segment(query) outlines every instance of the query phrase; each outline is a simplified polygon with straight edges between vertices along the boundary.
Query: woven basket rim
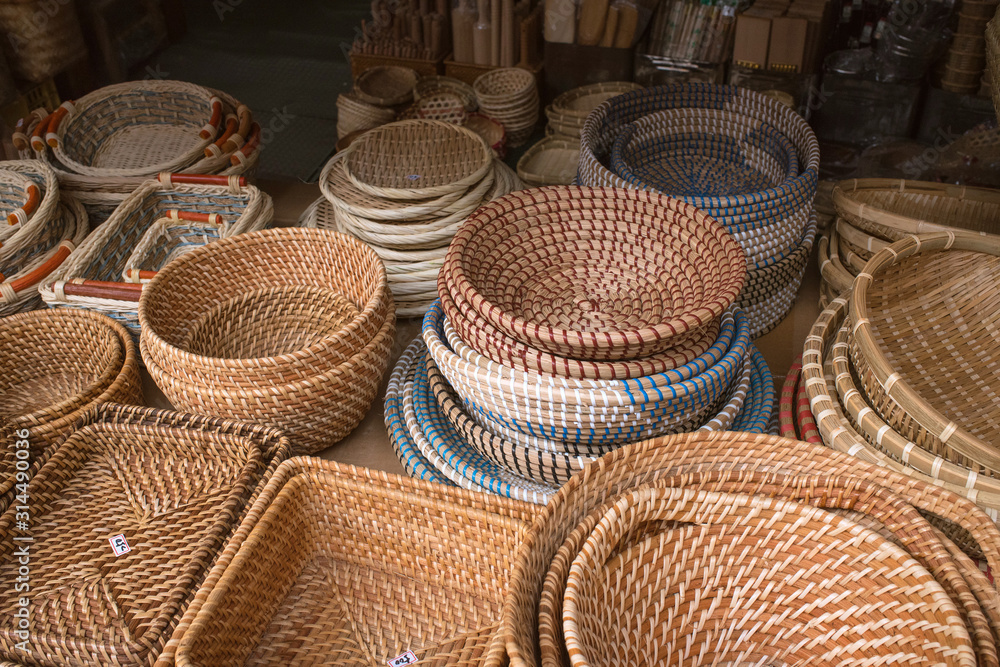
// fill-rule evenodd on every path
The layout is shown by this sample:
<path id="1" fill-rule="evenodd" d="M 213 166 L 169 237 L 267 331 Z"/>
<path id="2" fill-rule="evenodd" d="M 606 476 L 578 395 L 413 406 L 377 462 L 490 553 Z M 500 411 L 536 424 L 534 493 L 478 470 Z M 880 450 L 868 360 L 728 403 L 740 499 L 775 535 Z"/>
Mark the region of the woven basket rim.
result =
<path id="1" fill-rule="evenodd" d="M 363 101 L 376 106 L 389 107 L 403 104 L 413 98 L 413 91 L 419 79 L 419 74 L 411 68 L 392 65 L 384 65 L 368 68 L 359 74 L 354 83 L 353 94 Z M 386 82 L 373 79 L 382 75 L 389 75 L 391 86 L 385 86 Z M 381 83 L 382 89 L 377 88 Z"/>

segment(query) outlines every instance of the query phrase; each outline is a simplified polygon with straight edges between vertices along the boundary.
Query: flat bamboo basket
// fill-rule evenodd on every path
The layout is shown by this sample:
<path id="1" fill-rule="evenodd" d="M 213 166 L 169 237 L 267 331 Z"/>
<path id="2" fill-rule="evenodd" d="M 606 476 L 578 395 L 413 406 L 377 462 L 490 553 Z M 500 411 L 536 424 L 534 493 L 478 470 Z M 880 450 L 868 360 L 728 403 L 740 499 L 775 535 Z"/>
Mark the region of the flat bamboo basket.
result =
<path id="1" fill-rule="evenodd" d="M 529 187 L 539 187 L 547 185 L 570 185 L 575 178 L 579 161 L 579 143 L 547 137 L 534 144 L 517 162 L 517 173 L 522 182 Z"/>
<path id="2" fill-rule="evenodd" d="M 211 595 L 195 601 L 184 621 L 191 621 L 178 647 L 176 665 L 217 665 L 296 664 L 320 655 L 337 664 L 384 664 L 403 655 L 427 665 L 480 665 L 503 651 L 495 638 L 511 565 L 535 512 L 531 506 L 507 499 L 315 459 L 296 458 L 280 467 L 239 529 L 240 549 L 226 551 L 208 577 L 215 582 Z"/>
<path id="3" fill-rule="evenodd" d="M 211 566 L 279 463 L 287 457 L 287 441 L 274 429 L 177 413 L 107 404 L 89 411 L 27 486 L 32 508 L 30 531 L 17 523 L 18 509 L 11 506 L 0 518 L 0 533 L 8 537 L 0 551 L 0 575 L 12 592 L 18 575 L 17 536 L 30 536 L 31 562 L 35 565 L 31 594 L 32 634 L 28 649 L 19 648 L 13 611 L 0 628 L 0 654 L 6 661 L 129 665 L 152 664 L 161 652 Z M 16 603 L 13 592 L 4 603 L 12 610 Z"/>

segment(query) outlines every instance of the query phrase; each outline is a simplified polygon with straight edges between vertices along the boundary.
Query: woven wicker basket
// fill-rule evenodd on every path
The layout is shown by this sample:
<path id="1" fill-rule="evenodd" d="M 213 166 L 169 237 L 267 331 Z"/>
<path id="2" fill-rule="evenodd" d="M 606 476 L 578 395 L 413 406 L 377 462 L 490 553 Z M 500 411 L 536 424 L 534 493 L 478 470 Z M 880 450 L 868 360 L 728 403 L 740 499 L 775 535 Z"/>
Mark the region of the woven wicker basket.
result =
<path id="1" fill-rule="evenodd" d="M 407 119 L 416 118 L 432 120 L 438 120 L 459 125 L 464 125 L 468 117 L 464 99 L 461 95 L 448 91 L 442 91 L 431 94 L 426 94 L 400 114 L 399 119 Z"/>
<path id="2" fill-rule="evenodd" d="M 511 565 L 534 513 L 530 506 L 504 499 L 314 459 L 293 459 L 280 468 L 239 530 L 247 537 L 238 551 L 226 553 L 208 578 L 217 580 L 211 595 L 191 610 L 198 612 L 180 643 L 177 665 L 297 664 L 320 655 L 339 664 L 383 664 L 411 651 L 417 661 L 431 665 L 482 665 L 488 655 L 502 655 L 502 648 L 494 639 Z M 303 530 L 313 537 L 303 541 Z"/>
<path id="3" fill-rule="evenodd" d="M 160 219 L 174 217 L 171 212 L 202 217 L 218 214 L 219 236 L 226 237 L 261 228 L 271 220 L 273 209 L 270 197 L 236 177 L 205 177 L 163 174 L 156 181 L 147 181 L 137 189 L 116 209 L 115 213 L 80 245 L 58 270 L 49 275 L 39 288 L 43 300 L 51 306 L 92 309 L 106 314 L 123 323 L 138 338 L 137 304 L 143 286 L 123 282 L 123 275 L 129 259 L 148 230 Z M 162 265 L 146 263 L 148 269 L 159 269 Z"/>
<path id="4" fill-rule="evenodd" d="M 533 74 L 521 68 L 497 68 L 483 74 L 477 78 L 473 85 L 482 113 L 502 123 L 506 131 L 508 144 L 512 147 L 520 146 L 530 138 L 538 121 L 539 111 L 539 101 L 537 83 Z"/>
<path id="5" fill-rule="evenodd" d="M 535 144 L 518 160 L 517 167 L 518 176 L 527 187 L 538 187 L 548 185 L 570 185 L 575 178 L 579 160 L 579 143 L 547 137 Z"/>
<path id="6" fill-rule="evenodd" d="M 150 374 L 174 405 L 194 411 L 273 424 L 288 432 L 295 453 L 311 453 L 332 445 L 348 434 L 368 412 L 386 369 L 395 331 L 394 307 L 381 263 L 371 250 L 348 236 L 326 231 L 290 228 L 261 231 L 229 238 L 199 248 L 166 266 L 148 285 L 139 304 L 143 357 Z"/>
<path id="7" fill-rule="evenodd" d="M 1000 530 L 969 502 L 935 487 L 816 446 L 775 437 L 728 433 L 703 433 L 659 439 L 626 447 L 604 457 L 570 480 L 539 515 L 522 547 L 511 580 L 500 631 L 512 665 L 588 664 L 587 655 L 601 655 L 594 664 L 649 664 L 686 645 L 698 656 L 701 646 L 714 657 L 738 661 L 768 659 L 779 662 L 814 659 L 819 651 L 843 657 L 894 653 L 913 625 L 872 633 L 867 623 L 843 623 L 857 614 L 852 605 L 856 594 L 855 577 L 886 577 L 884 592 L 895 591 L 880 603 L 874 593 L 869 602 L 892 609 L 908 598 L 927 622 L 913 635 L 913 649 L 939 651 L 921 636 L 927 628 L 948 648 L 934 659 L 977 665 L 977 654 L 988 661 L 996 615 L 991 609 L 998 592 L 975 567 L 916 512 L 931 511 L 960 523 L 983 549 L 991 565 L 1000 558 Z M 833 549 L 774 548 L 767 558 L 768 566 L 783 571 L 771 587 L 748 583 L 754 601 L 742 605 L 712 582 L 719 573 L 714 556 L 742 543 L 723 525 L 746 525 L 750 539 L 732 558 L 744 567 L 726 568 L 727 577 L 742 577 L 764 564 L 751 556 L 760 543 L 785 534 L 797 544 L 845 540 Z M 726 603 L 707 606 L 702 617 L 717 634 L 691 635 L 700 627 L 660 606 L 661 616 L 645 602 L 670 587 L 676 576 L 688 583 L 673 596 L 685 610 L 694 591 L 710 585 L 699 598 L 709 602 L 714 595 L 725 594 Z M 844 612 L 830 619 L 831 631 L 819 640 L 785 642 L 760 629 L 815 620 L 819 628 L 826 614 L 846 602 Z M 628 570 L 617 570 L 642 554 L 650 557 L 634 574 L 649 573 L 651 579 L 634 579 Z M 869 555 L 822 565 L 811 558 L 834 559 L 858 547 Z M 844 586 L 841 595 L 819 596 L 823 603 L 812 605 L 812 594 L 831 586 Z M 910 596 L 915 579 L 938 592 L 934 597 Z M 766 535 L 747 526 L 765 517 L 773 521 Z M 644 646 L 664 648 L 657 658 L 637 653 Z M 883 555 L 901 568 L 880 569 Z M 587 617 L 604 615 L 603 629 Z M 790 605 L 802 608 L 802 614 L 789 613 Z M 951 610 L 938 617 L 941 603 Z M 623 546 L 614 553 L 607 550 L 615 543 Z M 641 619 L 651 625 L 637 632 Z M 790 636 L 805 637 L 802 631 L 790 631 Z M 966 595 L 971 588 L 984 597 Z M 672 561 L 674 570 L 659 568 Z M 782 598 L 770 595 L 784 589 Z"/>
<path id="8" fill-rule="evenodd" d="M 19 78 L 32 82 L 40 82 L 59 73 L 77 61 L 86 58 L 87 51 L 80 28 L 75 3 L 71 0 L 49 3 L 38 0 L 4 0 L 0 5 L 0 29 L 5 35 L 5 55 L 13 71 Z"/>
<path id="9" fill-rule="evenodd" d="M 337 99 L 337 127 L 338 139 L 342 139 L 352 133 L 370 129 L 395 121 L 396 114 L 394 110 L 371 104 L 351 94 L 340 94 Z"/>
<path id="10" fill-rule="evenodd" d="M 506 153 L 506 133 L 503 124 L 484 115 L 479 113 L 471 113 L 467 118 L 464 126 L 473 131 L 484 139 L 498 157 L 503 158 Z"/>
<path id="11" fill-rule="evenodd" d="M 640 191 L 563 187 L 549 187 L 508 195 L 478 210 L 455 237 L 439 277 L 439 292 L 448 292 L 463 316 L 476 315 L 514 338 L 537 349 L 580 359 L 612 360 L 656 354 L 672 346 L 681 336 L 704 327 L 729 307 L 743 285 L 746 264 L 742 251 L 723 229 L 694 208 L 679 201 Z M 677 253 L 655 252 L 645 237 Z M 626 273 L 632 285 L 628 296 L 619 292 Z M 481 260 L 494 253 L 499 260 L 485 267 Z M 573 263 L 569 268 L 559 265 L 563 254 Z M 673 224 L 661 227 L 655 220 L 671 219 Z M 582 261 L 574 249 L 592 253 Z M 633 217 L 623 212 L 635 209 L 643 211 Z M 531 271 L 522 271 L 524 261 L 531 264 Z M 673 303 L 663 303 L 665 293 Z"/>
<path id="12" fill-rule="evenodd" d="M 414 99 L 419 100 L 427 96 L 436 94 L 440 92 L 447 92 L 458 95 L 463 101 L 463 106 L 467 112 L 474 112 L 478 107 L 478 101 L 472 86 L 458 79 L 445 76 L 425 76 L 418 81 L 413 90 Z"/>
<path id="13" fill-rule="evenodd" d="M 0 630 L 0 654 L 8 661 L 107 664 L 151 664 L 163 648 L 210 567 L 266 481 L 287 454 L 287 441 L 274 429 L 155 410 L 106 405 L 90 411 L 31 481 L 27 490 L 32 502 L 31 533 L 17 526 L 17 507 L 11 507 L 0 519 L 3 535 L 31 535 L 31 561 L 36 565 L 31 594 L 32 639 L 28 651 L 17 647 L 16 623 L 6 622 Z M 0 551 L 0 576 L 13 589 L 18 571 L 17 541 L 9 540 Z"/>
<path id="14" fill-rule="evenodd" d="M 417 72 L 409 68 L 393 66 L 380 66 L 367 69 L 358 76 L 354 83 L 354 94 L 363 101 L 377 106 L 388 107 L 406 104 L 413 100 L 414 89 L 418 82 L 419 76 Z"/>

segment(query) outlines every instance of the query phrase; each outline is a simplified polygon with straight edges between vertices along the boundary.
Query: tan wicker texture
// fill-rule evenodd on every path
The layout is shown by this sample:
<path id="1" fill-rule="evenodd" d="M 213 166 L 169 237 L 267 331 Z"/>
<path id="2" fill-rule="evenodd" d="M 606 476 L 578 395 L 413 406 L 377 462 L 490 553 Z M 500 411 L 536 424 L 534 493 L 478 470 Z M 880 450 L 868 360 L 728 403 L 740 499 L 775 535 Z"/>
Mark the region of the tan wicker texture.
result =
<path id="1" fill-rule="evenodd" d="M 67 0 L 52 4 L 37 0 L 4 0 L 0 5 L 0 29 L 5 34 L 6 58 L 15 74 L 20 78 L 32 82 L 40 82 L 61 72 L 76 61 L 87 58 L 87 50 L 81 31 L 75 2 Z"/>
<path id="2" fill-rule="evenodd" d="M 518 176 L 527 187 L 539 187 L 547 185 L 570 185 L 575 178 L 579 161 L 579 143 L 550 137 L 546 137 L 535 144 L 518 160 L 517 167 Z"/>
<path id="3" fill-rule="evenodd" d="M 482 113 L 502 123 L 506 131 L 508 144 L 512 147 L 520 146 L 530 138 L 538 121 L 539 111 L 539 100 L 537 84 L 534 75 L 526 70 L 518 68 L 498 68 L 478 76 L 473 85 Z"/>
<path id="4" fill-rule="evenodd" d="M 578 140 L 585 120 L 591 111 L 608 99 L 641 87 L 639 84 L 628 82 L 601 82 L 572 89 L 557 96 L 545 110 L 548 121 L 548 129 L 553 133 L 572 140 Z"/>
<path id="5" fill-rule="evenodd" d="M 0 532 L 11 537 L 0 549 L 0 577 L 6 583 L 3 604 L 6 611 L 0 631 L 0 654 L 7 661 L 66 664 L 151 664 L 163 648 L 209 568 L 278 464 L 287 456 L 287 441 L 274 429 L 171 412 L 107 405 L 91 410 L 27 486 L 33 509 L 30 530 L 17 525 L 17 507 L 11 507 L 0 519 Z M 32 641 L 18 649 L 15 584 L 19 569 L 16 536 L 29 536 L 33 574 L 31 590 Z M 122 536 L 131 550 L 117 555 L 111 539 Z"/>
<path id="6" fill-rule="evenodd" d="M 338 139 L 342 139 L 352 133 L 370 129 L 386 124 L 395 120 L 396 114 L 394 110 L 382 107 L 367 102 L 354 95 L 345 93 L 338 96 L 337 101 L 337 127 Z"/>
<path id="7" fill-rule="evenodd" d="M 294 453 L 310 453 L 328 447 L 346 436 L 367 413 L 387 366 L 395 330 L 394 304 L 387 288 L 384 267 L 372 250 L 349 236 L 327 231 L 288 228 L 261 231 L 221 240 L 190 252 L 162 269 L 144 290 L 139 306 L 143 357 L 150 374 L 174 405 L 193 411 L 276 425 L 289 434 Z"/>
<path id="8" fill-rule="evenodd" d="M 219 580 L 210 596 L 195 603 L 185 620 L 192 623 L 179 645 L 178 666 L 217 665 L 299 664 L 319 658 L 330 664 L 382 664 L 411 650 L 422 665 L 483 665 L 488 655 L 503 655 L 494 639 L 512 562 L 535 511 L 519 502 L 314 459 L 293 459 L 280 468 L 240 528 L 237 538 L 246 537 L 238 551 L 228 550 L 208 577 Z"/>
<path id="9" fill-rule="evenodd" d="M 506 133 L 503 124 L 489 117 L 479 113 L 472 113 L 466 119 L 465 126 L 476 133 L 484 139 L 498 157 L 503 158 L 506 153 Z"/>
<path id="10" fill-rule="evenodd" d="M 409 68 L 393 66 L 380 66 L 367 69 L 358 76 L 354 83 L 354 93 L 358 98 L 367 103 L 384 107 L 390 107 L 406 104 L 413 100 L 414 89 L 419 79 L 417 72 Z"/>
<path id="11" fill-rule="evenodd" d="M 425 76 L 419 80 L 413 90 L 415 101 L 441 92 L 447 92 L 458 95 L 463 101 L 464 108 L 468 112 L 474 112 L 478 107 L 478 101 L 472 87 L 459 79 L 445 76 Z"/>
<path id="12" fill-rule="evenodd" d="M 1000 81 L 1000 17 L 1000 6 L 987 26 L 985 35 L 986 46 L 987 72 L 992 82 Z M 1000 86 L 992 85 L 992 93 L 994 106 L 998 119 L 1000 119 Z"/>

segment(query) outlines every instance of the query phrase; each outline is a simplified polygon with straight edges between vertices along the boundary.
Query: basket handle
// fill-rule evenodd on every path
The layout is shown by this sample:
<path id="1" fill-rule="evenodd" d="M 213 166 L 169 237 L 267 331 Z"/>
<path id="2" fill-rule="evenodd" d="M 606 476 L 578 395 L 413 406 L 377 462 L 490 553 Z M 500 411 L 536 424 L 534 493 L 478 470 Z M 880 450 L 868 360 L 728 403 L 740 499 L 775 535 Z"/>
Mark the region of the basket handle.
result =
<path id="1" fill-rule="evenodd" d="M 246 164 L 248 158 L 258 146 L 260 142 L 261 132 L 261 127 L 257 122 L 253 123 L 251 134 L 245 145 L 233 154 L 230 158 L 231 163 L 235 166 L 242 166 Z"/>
<path id="2" fill-rule="evenodd" d="M 136 284 L 78 279 L 73 279 L 69 281 L 57 281 L 53 287 L 57 294 L 61 291 L 63 295 L 115 300 L 122 301 L 139 302 L 144 284 Z"/>
<path id="3" fill-rule="evenodd" d="M 44 119 L 48 114 L 47 110 L 43 108 L 37 108 L 28 115 L 18 120 L 15 126 L 12 136 L 12 141 L 16 149 L 20 151 L 28 150 L 31 147 L 30 142 L 29 130 L 32 122 Z"/>
<path id="4" fill-rule="evenodd" d="M 131 284 L 138 284 L 146 282 L 152 279 L 157 273 L 157 271 L 129 268 L 124 272 L 123 277 L 125 282 Z"/>
<path id="5" fill-rule="evenodd" d="M 221 136 L 212 144 L 206 147 L 204 153 L 207 158 L 223 156 L 224 151 L 222 147 L 235 132 L 238 125 L 238 121 L 236 115 L 230 114 L 226 118 L 226 122 L 225 129 Z"/>
<path id="6" fill-rule="evenodd" d="M 55 253 L 41 265 L 24 276 L 11 282 L 10 286 L 15 293 L 20 292 L 39 283 L 47 276 L 57 269 L 76 247 L 71 241 L 65 240 L 60 243 Z M 0 283 L 4 277 L 0 274 Z"/>
<path id="7" fill-rule="evenodd" d="M 57 108 L 50 118 L 45 139 L 49 146 L 53 148 L 57 148 L 59 144 L 59 139 L 56 133 L 60 124 L 67 115 L 76 111 L 72 101 L 66 101 Z"/>
<path id="8" fill-rule="evenodd" d="M 213 138 L 217 133 L 222 117 L 223 110 L 221 100 L 217 97 L 212 97 L 210 101 L 211 105 L 211 116 L 208 123 L 202 129 L 200 133 L 201 138 L 207 140 Z"/>
<path id="9" fill-rule="evenodd" d="M 237 109 L 237 113 L 239 124 L 236 132 L 221 148 L 224 153 L 232 153 L 239 149 L 245 142 L 252 125 L 253 118 L 250 109 L 246 106 L 241 104 Z"/>
<path id="10" fill-rule="evenodd" d="M 188 211 L 183 211 L 175 209 L 171 209 L 167 211 L 167 217 L 173 220 L 179 220 L 206 223 L 214 225 L 219 225 L 224 224 L 223 218 L 217 213 L 204 213 Z"/>
<path id="11" fill-rule="evenodd" d="M 47 132 L 49 124 L 52 120 L 53 114 L 49 114 L 42 119 L 37 125 L 31 135 L 30 143 L 33 150 L 37 153 L 43 153 L 46 148 L 46 143 L 44 138 Z"/>
<path id="12" fill-rule="evenodd" d="M 223 175 L 189 174 L 175 174 L 163 172 L 158 176 L 158 180 L 163 184 L 169 186 L 173 184 L 203 185 L 220 186 L 229 186 L 231 177 Z M 247 185 L 245 177 L 238 177 L 238 184 L 241 188 Z"/>
<path id="13" fill-rule="evenodd" d="M 31 184 L 26 187 L 27 199 L 22 206 L 8 214 L 7 219 L 8 224 L 12 226 L 26 223 L 31 214 L 35 211 L 41 198 L 40 191 L 37 185 Z"/>

